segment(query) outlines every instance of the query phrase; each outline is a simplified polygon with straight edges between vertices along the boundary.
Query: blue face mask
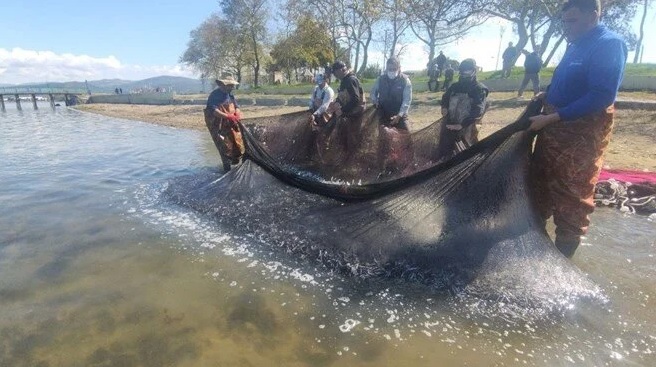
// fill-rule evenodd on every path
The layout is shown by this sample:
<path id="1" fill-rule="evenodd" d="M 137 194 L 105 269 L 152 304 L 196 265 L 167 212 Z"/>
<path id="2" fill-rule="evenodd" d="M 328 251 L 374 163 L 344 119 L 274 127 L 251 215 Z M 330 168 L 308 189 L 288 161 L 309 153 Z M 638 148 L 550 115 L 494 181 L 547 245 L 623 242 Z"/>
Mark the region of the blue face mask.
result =
<path id="1" fill-rule="evenodd" d="M 391 79 L 395 79 L 398 75 L 398 71 L 388 71 L 387 74 L 388 78 Z"/>

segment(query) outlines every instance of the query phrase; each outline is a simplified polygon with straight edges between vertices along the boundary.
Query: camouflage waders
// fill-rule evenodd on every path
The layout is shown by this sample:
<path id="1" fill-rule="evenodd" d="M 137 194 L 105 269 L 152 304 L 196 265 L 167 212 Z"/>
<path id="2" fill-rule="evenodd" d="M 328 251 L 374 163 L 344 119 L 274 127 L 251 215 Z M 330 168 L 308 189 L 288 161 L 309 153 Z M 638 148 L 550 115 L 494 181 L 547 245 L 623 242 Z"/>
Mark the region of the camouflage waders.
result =
<path id="1" fill-rule="evenodd" d="M 532 158 L 532 175 L 538 209 L 543 219 L 547 219 L 553 215 L 556 228 L 556 237 L 555 244 L 564 255 L 571 257 L 580 243 L 580 237 L 586 233 L 590 222 L 589 215 L 594 209 L 593 197 L 596 183 L 602 167 L 603 154 L 609 142 L 613 125 L 614 106 L 610 106 L 606 110 L 585 116 L 575 120 L 551 124 L 538 133 Z M 555 112 L 554 106 L 545 106 L 545 113 Z"/>

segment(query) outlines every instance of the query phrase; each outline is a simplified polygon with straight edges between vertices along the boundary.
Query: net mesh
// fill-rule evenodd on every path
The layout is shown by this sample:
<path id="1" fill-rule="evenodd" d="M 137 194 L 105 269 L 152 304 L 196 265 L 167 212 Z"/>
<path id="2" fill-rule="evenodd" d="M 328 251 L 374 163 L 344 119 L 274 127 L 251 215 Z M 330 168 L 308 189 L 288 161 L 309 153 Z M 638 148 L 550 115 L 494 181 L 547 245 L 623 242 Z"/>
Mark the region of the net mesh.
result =
<path id="1" fill-rule="evenodd" d="M 179 178 L 170 184 L 167 193 L 172 200 L 213 216 L 217 222 L 230 228 L 231 232 L 251 237 L 326 266 L 330 269 L 361 278 L 388 277 L 411 279 L 437 286 L 479 288 L 501 284 L 516 297 L 526 293 L 539 294 L 555 299 L 564 294 L 586 292 L 594 288 L 588 284 L 583 287 L 581 274 L 553 246 L 535 209 L 527 182 L 532 136 L 525 131 L 529 117 L 540 112 L 540 102 L 531 102 L 517 120 L 471 147 L 452 156 L 440 151 L 441 120 L 401 138 L 400 155 L 411 158 L 388 170 L 380 161 L 381 139 L 386 132 L 380 127 L 376 109 L 367 109 L 360 122 L 360 143 L 353 152 L 342 150 L 339 120 L 323 136 L 307 120 L 308 114 L 303 112 L 244 121 L 243 131 L 247 149 L 245 161 L 225 174 L 216 171 Z M 530 265 L 534 274 L 542 272 L 552 280 L 549 284 L 538 277 L 519 276 Z"/>

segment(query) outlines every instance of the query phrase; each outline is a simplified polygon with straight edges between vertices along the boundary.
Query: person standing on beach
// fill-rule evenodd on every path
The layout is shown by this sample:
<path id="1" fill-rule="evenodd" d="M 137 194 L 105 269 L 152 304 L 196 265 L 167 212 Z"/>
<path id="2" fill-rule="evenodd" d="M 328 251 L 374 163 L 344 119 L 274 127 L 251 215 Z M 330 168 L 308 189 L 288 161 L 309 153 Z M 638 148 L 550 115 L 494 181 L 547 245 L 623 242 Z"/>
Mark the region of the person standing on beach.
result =
<path id="1" fill-rule="evenodd" d="M 613 124 L 614 104 L 621 81 L 627 56 L 627 46 L 620 36 L 599 23 L 601 8 L 599 0 L 569 0 L 563 5 L 561 14 L 564 34 L 568 43 L 566 51 L 553 76 L 546 93 L 537 96 L 545 101 L 543 114 L 531 117 L 529 130 L 538 132 L 531 163 L 531 172 L 537 207 L 545 222 L 552 215 L 556 228 L 555 246 L 567 257 L 572 257 L 580 244 L 582 235 L 586 234 L 590 222 L 589 215 L 594 211 L 593 194 L 602 165 L 603 154 L 609 142 Z"/>
<path id="2" fill-rule="evenodd" d="M 231 91 L 240 83 L 231 78 L 216 80 L 217 88 L 209 95 L 206 106 L 204 110 L 205 121 L 214 142 L 220 154 L 224 171 L 229 171 L 232 165 L 239 163 L 245 151 L 245 147 L 242 137 L 241 130 L 239 124 L 242 116 L 235 98 Z"/>
<path id="3" fill-rule="evenodd" d="M 534 95 L 538 94 L 540 90 L 540 84 L 539 73 L 542 67 L 542 60 L 539 54 L 540 49 L 537 45 L 533 52 L 529 53 L 523 49 L 522 52 L 525 56 L 524 69 L 524 77 L 522 82 L 518 91 L 518 97 L 522 97 L 525 89 L 529 81 L 531 81 L 533 87 Z"/>
<path id="4" fill-rule="evenodd" d="M 501 76 L 501 79 L 508 78 L 511 72 L 512 67 L 516 60 L 518 53 L 516 47 L 514 47 L 512 42 L 509 42 L 508 47 L 504 51 L 502 55 L 503 64 Z"/>

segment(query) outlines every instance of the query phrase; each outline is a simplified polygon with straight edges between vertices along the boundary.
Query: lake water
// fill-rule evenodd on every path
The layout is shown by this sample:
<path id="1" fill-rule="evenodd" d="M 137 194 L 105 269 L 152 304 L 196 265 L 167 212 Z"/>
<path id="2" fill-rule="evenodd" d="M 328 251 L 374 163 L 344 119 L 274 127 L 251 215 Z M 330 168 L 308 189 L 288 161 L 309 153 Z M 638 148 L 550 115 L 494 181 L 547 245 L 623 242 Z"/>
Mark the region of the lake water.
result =
<path id="1" fill-rule="evenodd" d="M 22 113 L 7 102 L 7 112 L 0 114 L 0 366 L 455 366 L 656 366 L 656 222 L 645 217 L 626 215 L 612 209 L 597 209 L 590 234 L 572 261 L 597 285 L 586 297 L 549 312 L 526 305 L 509 305 L 498 299 L 478 299 L 475 295 L 438 293 L 426 287 L 397 281 L 356 281 L 268 246 L 257 239 L 235 235 L 209 218 L 169 202 L 162 195 L 171 179 L 214 171 L 220 159 L 207 133 L 175 129 L 83 113 L 61 107 L 52 112 L 46 102 L 38 112 L 25 105 Z M 518 268 L 518 272 L 531 274 L 531 269 Z"/>

